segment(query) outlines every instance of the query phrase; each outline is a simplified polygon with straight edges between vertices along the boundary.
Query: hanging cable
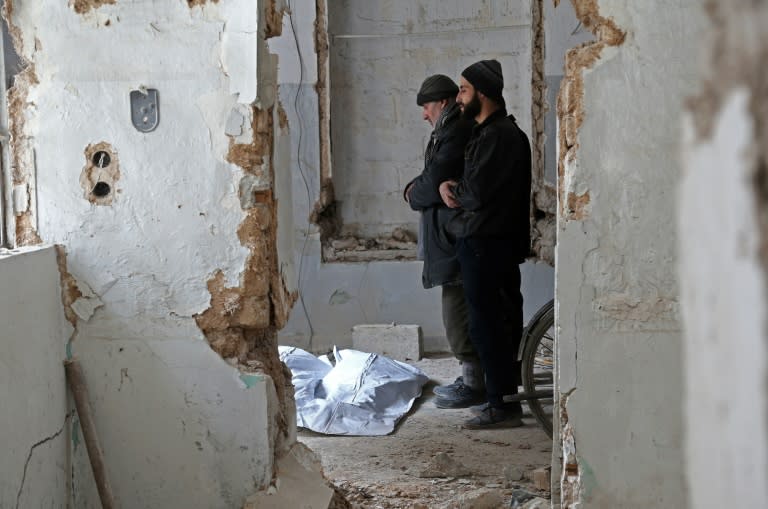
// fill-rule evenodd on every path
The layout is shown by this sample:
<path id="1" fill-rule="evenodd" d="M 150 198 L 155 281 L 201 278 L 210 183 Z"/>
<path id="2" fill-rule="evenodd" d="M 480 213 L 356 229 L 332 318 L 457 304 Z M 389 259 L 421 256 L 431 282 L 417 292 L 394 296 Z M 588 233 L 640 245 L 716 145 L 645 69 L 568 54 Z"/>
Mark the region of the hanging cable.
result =
<path id="1" fill-rule="evenodd" d="M 303 139 L 303 124 L 299 104 L 300 95 L 303 88 L 304 74 L 304 62 L 294 21 L 294 14 L 291 2 L 288 0 L 286 2 L 288 13 L 289 21 L 295 44 L 299 63 L 299 81 L 294 100 L 294 108 L 298 121 L 298 135 L 296 157 L 298 167 L 306 192 L 308 211 L 311 207 L 312 203 L 310 187 L 308 180 L 303 169 L 301 151 Z M 300 257 L 298 275 L 298 292 L 299 298 L 309 329 L 309 335 L 308 350 L 312 351 L 313 344 L 314 330 L 310 316 L 304 300 L 304 294 L 302 286 L 302 277 L 304 261 L 311 225 L 308 214 L 307 221 L 307 225 L 305 233 Z"/>

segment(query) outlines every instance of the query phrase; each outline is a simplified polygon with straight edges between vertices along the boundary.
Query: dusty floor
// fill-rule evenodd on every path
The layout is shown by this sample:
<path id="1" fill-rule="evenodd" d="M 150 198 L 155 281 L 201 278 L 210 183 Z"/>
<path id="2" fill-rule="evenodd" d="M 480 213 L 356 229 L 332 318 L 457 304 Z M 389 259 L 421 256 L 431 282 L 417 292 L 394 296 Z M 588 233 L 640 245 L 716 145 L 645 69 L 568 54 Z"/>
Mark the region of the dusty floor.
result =
<path id="1" fill-rule="evenodd" d="M 460 500 L 463 507 L 510 507 L 514 489 L 521 489 L 546 498 L 550 495 L 535 489 L 532 479 L 532 470 L 550 465 L 551 441 L 530 415 L 524 418 L 526 424 L 523 428 L 473 431 L 461 429 L 460 424 L 472 414 L 467 410 L 437 409 L 432 402 L 432 386 L 452 382 L 459 372 L 458 362 L 450 356 L 424 359 L 413 364 L 423 370 L 431 379 L 409 414 L 401 421 L 393 434 L 381 437 L 355 437 L 322 435 L 306 430 L 299 430 L 299 440 L 309 446 L 321 459 L 326 476 L 345 494 L 354 507 L 377 508 L 433 508 L 457 506 Z M 422 477 L 438 453 L 445 453 L 458 463 L 457 475 L 448 477 Z M 501 505 L 483 505 L 498 496 Z M 460 473 L 461 466 L 465 467 L 467 473 Z"/>

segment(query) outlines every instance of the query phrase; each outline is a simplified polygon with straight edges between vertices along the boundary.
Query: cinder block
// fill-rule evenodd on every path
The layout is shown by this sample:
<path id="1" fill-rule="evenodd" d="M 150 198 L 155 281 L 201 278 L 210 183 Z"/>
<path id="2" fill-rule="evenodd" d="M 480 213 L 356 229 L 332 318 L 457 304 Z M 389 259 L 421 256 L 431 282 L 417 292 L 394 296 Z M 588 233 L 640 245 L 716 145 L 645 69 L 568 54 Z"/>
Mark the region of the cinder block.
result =
<path id="1" fill-rule="evenodd" d="M 542 468 L 536 469 L 533 472 L 533 480 L 535 485 L 538 490 L 546 491 L 550 491 L 551 473 L 551 467 L 546 467 Z"/>
<path id="2" fill-rule="evenodd" d="M 383 324 L 365 324 L 352 327 L 353 348 L 361 351 L 380 354 L 399 361 L 415 361 L 421 359 L 423 352 L 423 337 L 421 327 L 417 325 Z"/>

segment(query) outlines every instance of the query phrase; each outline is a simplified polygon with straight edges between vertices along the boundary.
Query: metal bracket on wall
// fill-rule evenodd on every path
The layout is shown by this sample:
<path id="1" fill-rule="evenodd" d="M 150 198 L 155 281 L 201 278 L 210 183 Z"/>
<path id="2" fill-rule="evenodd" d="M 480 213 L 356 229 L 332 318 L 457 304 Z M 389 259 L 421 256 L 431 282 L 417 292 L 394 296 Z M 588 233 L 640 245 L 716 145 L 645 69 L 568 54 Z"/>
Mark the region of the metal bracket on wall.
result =
<path id="1" fill-rule="evenodd" d="M 141 132 L 151 132 L 156 128 L 159 122 L 159 110 L 158 93 L 157 89 L 146 89 L 142 87 L 138 90 L 134 90 L 130 92 L 131 115 L 132 122 L 135 128 Z"/>

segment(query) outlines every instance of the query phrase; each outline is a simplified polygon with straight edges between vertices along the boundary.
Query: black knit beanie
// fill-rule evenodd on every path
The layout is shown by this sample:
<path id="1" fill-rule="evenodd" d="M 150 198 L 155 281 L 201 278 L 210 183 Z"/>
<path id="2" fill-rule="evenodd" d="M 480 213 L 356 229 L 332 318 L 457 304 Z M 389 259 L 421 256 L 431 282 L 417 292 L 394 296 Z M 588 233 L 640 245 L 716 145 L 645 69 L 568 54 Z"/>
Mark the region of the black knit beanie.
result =
<path id="1" fill-rule="evenodd" d="M 444 75 L 436 74 L 425 79 L 417 95 L 417 105 L 422 106 L 428 102 L 437 101 L 451 97 L 455 97 L 459 91 L 458 87 L 452 79 Z"/>
<path id="2" fill-rule="evenodd" d="M 490 98 L 499 101 L 503 101 L 502 90 L 504 85 L 502 72 L 500 63 L 496 60 L 482 60 L 471 65 L 464 70 L 461 75 L 478 91 Z"/>

